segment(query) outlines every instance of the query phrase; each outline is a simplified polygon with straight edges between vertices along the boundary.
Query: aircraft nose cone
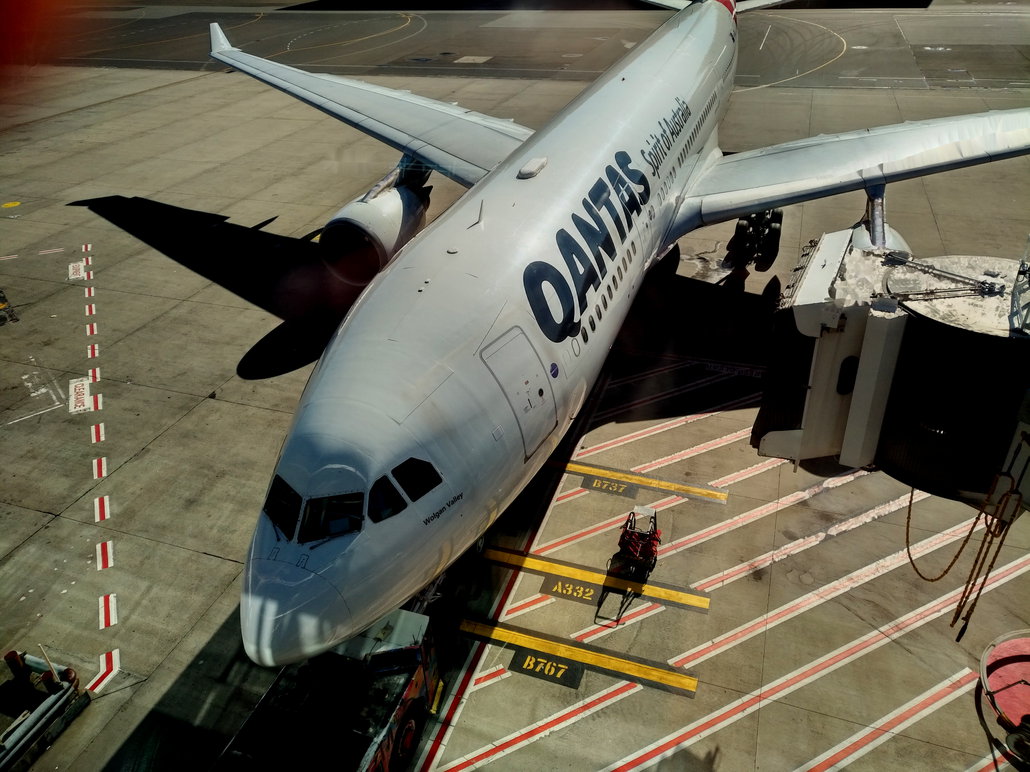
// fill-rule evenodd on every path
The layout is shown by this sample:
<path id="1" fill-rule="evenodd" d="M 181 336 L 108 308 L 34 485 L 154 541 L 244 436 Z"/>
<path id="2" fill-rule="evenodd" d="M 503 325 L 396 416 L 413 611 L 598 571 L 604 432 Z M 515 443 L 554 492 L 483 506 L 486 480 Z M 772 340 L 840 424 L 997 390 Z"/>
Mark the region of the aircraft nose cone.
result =
<path id="1" fill-rule="evenodd" d="M 320 654 L 340 642 L 348 633 L 350 612 L 343 598 L 330 583 L 315 573 L 282 562 L 266 560 L 251 560 L 247 565 L 241 601 L 241 620 L 242 636 L 247 654 L 256 663 L 265 666 L 281 666 Z"/>

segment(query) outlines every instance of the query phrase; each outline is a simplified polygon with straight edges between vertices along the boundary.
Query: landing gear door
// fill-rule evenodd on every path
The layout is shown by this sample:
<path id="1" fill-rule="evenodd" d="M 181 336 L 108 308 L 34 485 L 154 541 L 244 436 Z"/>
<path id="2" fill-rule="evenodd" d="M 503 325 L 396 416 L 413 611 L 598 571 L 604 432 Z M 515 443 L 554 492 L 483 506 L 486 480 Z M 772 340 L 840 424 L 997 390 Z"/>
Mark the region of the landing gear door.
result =
<path id="1" fill-rule="evenodd" d="M 482 349 L 481 357 L 504 393 L 520 428 L 527 460 L 538 449 L 547 437 L 557 427 L 557 413 L 553 391 L 542 361 L 521 328 L 513 327 Z"/>

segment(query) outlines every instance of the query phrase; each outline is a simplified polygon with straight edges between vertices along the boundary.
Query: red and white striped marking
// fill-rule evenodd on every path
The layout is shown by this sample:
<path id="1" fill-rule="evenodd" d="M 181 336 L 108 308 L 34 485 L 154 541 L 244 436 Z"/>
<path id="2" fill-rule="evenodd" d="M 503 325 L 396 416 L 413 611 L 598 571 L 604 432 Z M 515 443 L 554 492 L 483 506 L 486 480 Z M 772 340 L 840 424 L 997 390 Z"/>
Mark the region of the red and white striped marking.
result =
<path id="1" fill-rule="evenodd" d="M 81 248 L 82 253 L 83 252 L 88 252 L 92 251 L 92 244 L 90 243 L 84 243 Z"/>
<path id="2" fill-rule="evenodd" d="M 0 261 L 3 261 L 15 259 L 19 257 L 17 254 L 11 254 L 13 255 L 0 256 Z"/>
<path id="3" fill-rule="evenodd" d="M 41 250 L 37 253 L 41 255 L 60 253 L 66 251 L 63 247 L 61 248 L 56 248 L 44 250 Z"/>
<path id="4" fill-rule="evenodd" d="M 88 255 L 83 259 L 83 261 L 84 265 L 88 266 L 92 265 L 92 257 Z"/>
<path id="5" fill-rule="evenodd" d="M 105 427 L 104 423 L 93 424 L 91 428 L 91 442 L 94 444 L 105 441 L 106 437 Z"/>
<path id="6" fill-rule="evenodd" d="M 93 479 L 101 479 L 107 476 L 108 466 L 106 457 L 93 459 L 92 463 Z"/>
<path id="7" fill-rule="evenodd" d="M 722 709 L 703 717 L 605 768 L 602 772 L 625 772 L 649 767 L 702 739 L 758 710 L 765 705 L 799 689 L 915 629 L 952 611 L 964 589 L 958 588 L 891 622 L 860 637 L 733 702 Z M 988 592 L 1030 570 L 1030 554 L 999 568 L 987 579 L 982 592 Z"/>
<path id="8" fill-rule="evenodd" d="M 797 554 L 822 542 L 825 538 L 847 532 L 907 506 L 909 499 L 909 495 L 904 495 L 849 519 L 836 524 L 825 530 L 809 536 L 798 539 L 757 557 L 700 580 L 690 585 L 695 589 L 709 592 L 767 567 L 789 556 Z M 927 499 L 930 495 L 918 490 L 913 497 L 913 503 Z"/>
<path id="9" fill-rule="evenodd" d="M 88 281 L 89 280 L 93 280 L 94 276 L 94 272 L 92 271 L 86 271 L 83 278 Z"/>
<path id="10" fill-rule="evenodd" d="M 693 583 L 693 589 L 710 592 L 765 568 L 779 561 L 815 546 L 829 537 L 849 531 L 906 506 L 910 497 L 905 495 L 815 534 L 797 539 L 777 549 Z M 571 635 L 580 642 L 591 642 L 615 630 L 640 621 L 664 609 L 663 605 L 651 603 L 641 606 L 621 618 L 620 624 L 608 623 L 593 625 Z M 971 521 L 965 521 L 944 534 L 934 536 L 913 548 L 913 555 L 924 554 L 964 535 Z M 903 553 L 895 553 L 893 561 L 875 563 L 868 568 L 877 567 L 882 570 L 868 575 L 859 570 L 841 580 L 848 590 L 896 567 L 902 562 L 898 557 Z M 825 593 L 833 593 L 826 597 L 834 597 L 841 593 L 834 589 L 836 583 L 831 583 L 793 602 L 800 605 L 809 596 L 819 598 Z M 770 625 L 769 621 L 777 612 L 772 612 L 758 620 L 759 627 L 775 625 L 786 619 L 776 619 Z M 921 501 L 930 495 L 919 491 L 916 500 Z M 733 632 L 752 628 L 754 622 L 745 625 Z M 716 638 L 704 646 L 720 642 L 723 638 Z M 732 639 L 732 646 L 741 640 Z M 675 665 L 678 661 L 670 660 Z"/>
<path id="11" fill-rule="evenodd" d="M 95 297 L 95 287 L 84 287 L 84 297 L 89 298 Z"/>
<path id="12" fill-rule="evenodd" d="M 97 523 L 105 521 L 109 519 L 111 511 L 110 497 L 106 495 L 94 498 L 94 518 Z"/>
<path id="13" fill-rule="evenodd" d="M 95 304 L 90 303 L 85 306 L 85 316 L 94 316 L 96 313 L 96 309 Z"/>
<path id="14" fill-rule="evenodd" d="M 91 344 L 87 346 L 87 357 L 92 359 L 93 358 L 97 358 L 99 355 L 99 348 L 98 344 Z"/>
<path id="15" fill-rule="evenodd" d="M 496 682 L 512 675 L 504 666 L 499 665 L 481 673 L 474 679 L 469 690 L 470 692 L 490 683 Z"/>
<path id="16" fill-rule="evenodd" d="M 88 371 L 88 376 L 91 383 L 97 383 L 100 379 L 100 368 L 93 368 Z"/>
<path id="17" fill-rule="evenodd" d="M 113 541 L 100 542 L 96 546 L 96 566 L 98 571 L 107 569 L 113 567 Z"/>
<path id="18" fill-rule="evenodd" d="M 707 411 L 673 419 L 591 446 L 584 448 L 575 454 L 575 459 L 581 459 L 608 450 L 623 446 L 632 442 L 650 437 L 660 433 L 704 419 L 721 415 L 724 411 L 736 409 L 752 404 L 758 400 L 759 395 L 753 394 L 746 397 L 717 406 Z"/>
<path id="19" fill-rule="evenodd" d="M 907 563 L 909 551 L 902 549 L 795 599 L 759 617 L 669 660 L 670 664 L 680 667 L 693 666 L 793 618 Z M 940 533 L 911 546 L 912 557 L 919 557 L 962 538 L 968 533 L 972 518 Z"/>
<path id="20" fill-rule="evenodd" d="M 118 623 L 116 594 L 111 594 L 101 596 L 98 600 L 99 614 L 99 629 L 105 629 L 113 626 Z"/>
<path id="21" fill-rule="evenodd" d="M 524 729 L 502 738 L 489 746 L 466 756 L 440 768 L 440 772 L 457 772 L 474 769 L 491 762 L 523 747 L 622 699 L 631 694 L 644 688 L 639 684 L 623 681 L 587 699 L 583 700 Z"/>
<path id="22" fill-rule="evenodd" d="M 830 749 L 818 757 L 798 768 L 797 772 L 825 772 L 841 769 L 895 736 L 909 726 L 973 688 L 979 675 L 965 667 L 960 672 L 944 681 Z"/>
<path id="23" fill-rule="evenodd" d="M 120 671 L 120 649 L 115 649 L 100 656 L 100 671 L 97 676 L 86 685 L 86 689 L 96 694 Z"/>
<path id="24" fill-rule="evenodd" d="M 652 394 L 630 402 L 620 404 L 614 407 L 598 412 L 595 417 L 598 421 L 605 421 L 616 416 L 628 413 L 635 409 L 639 408 L 713 384 L 729 379 L 735 376 L 724 374 L 716 374 L 677 387 Z"/>
<path id="25" fill-rule="evenodd" d="M 965 772 L 1003 772 L 1012 768 L 1009 758 L 1003 753 L 996 755 L 992 752 L 992 754 L 980 760 L 966 769 Z"/>
<path id="26" fill-rule="evenodd" d="M 102 394 L 95 394 L 91 396 L 92 402 L 92 411 L 98 411 L 102 410 L 103 406 L 103 399 Z"/>
<path id="27" fill-rule="evenodd" d="M 91 323 L 86 325 L 86 336 L 92 336 L 97 334 L 97 323 Z"/>

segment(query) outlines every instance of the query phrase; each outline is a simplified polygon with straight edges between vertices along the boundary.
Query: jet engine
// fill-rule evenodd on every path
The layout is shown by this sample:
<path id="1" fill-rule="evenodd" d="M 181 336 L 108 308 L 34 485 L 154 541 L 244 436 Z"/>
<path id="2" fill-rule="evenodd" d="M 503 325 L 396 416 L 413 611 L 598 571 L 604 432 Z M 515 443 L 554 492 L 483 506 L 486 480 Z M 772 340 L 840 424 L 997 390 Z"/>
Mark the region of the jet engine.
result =
<path id="1" fill-rule="evenodd" d="M 431 187 L 426 185 L 430 170 L 405 157 L 398 166 L 359 198 L 349 203 L 337 212 L 322 230 L 319 242 L 326 267 L 340 280 L 352 286 L 364 287 L 424 225 Z"/>

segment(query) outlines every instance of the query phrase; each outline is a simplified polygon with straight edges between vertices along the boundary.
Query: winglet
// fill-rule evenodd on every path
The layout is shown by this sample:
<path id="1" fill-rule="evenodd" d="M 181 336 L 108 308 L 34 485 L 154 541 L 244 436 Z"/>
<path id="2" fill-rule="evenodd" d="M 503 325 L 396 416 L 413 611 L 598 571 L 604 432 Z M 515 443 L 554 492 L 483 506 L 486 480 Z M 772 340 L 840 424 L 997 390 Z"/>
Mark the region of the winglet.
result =
<path id="1" fill-rule="evenodd" d="M 227 50 L 233 49 L 233 48 L 218 23 L 210 23 L 210 37 L 211 53 L 213 54 Z"/>

